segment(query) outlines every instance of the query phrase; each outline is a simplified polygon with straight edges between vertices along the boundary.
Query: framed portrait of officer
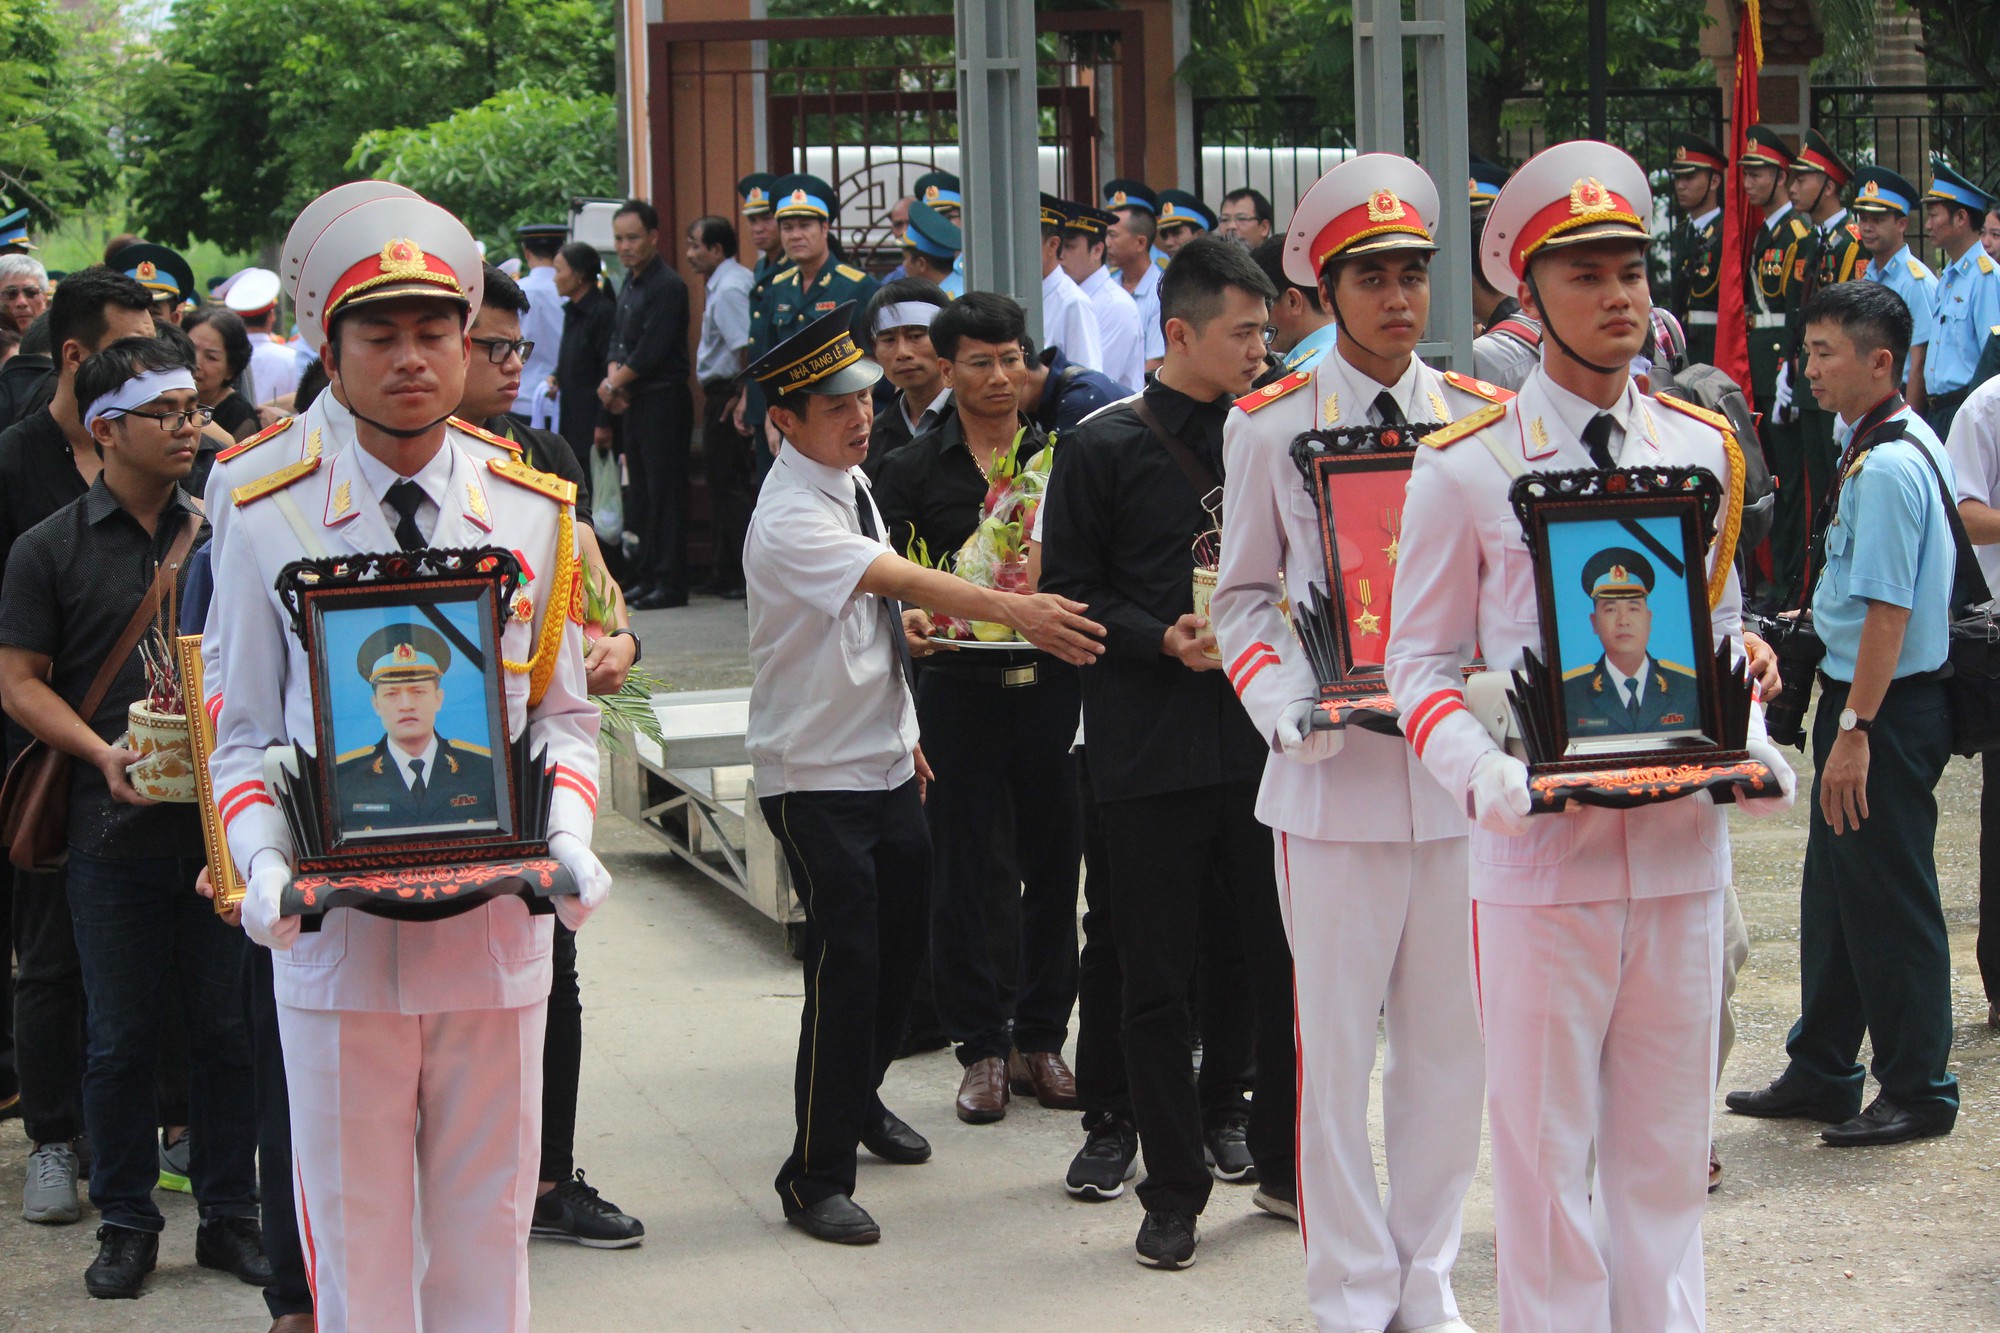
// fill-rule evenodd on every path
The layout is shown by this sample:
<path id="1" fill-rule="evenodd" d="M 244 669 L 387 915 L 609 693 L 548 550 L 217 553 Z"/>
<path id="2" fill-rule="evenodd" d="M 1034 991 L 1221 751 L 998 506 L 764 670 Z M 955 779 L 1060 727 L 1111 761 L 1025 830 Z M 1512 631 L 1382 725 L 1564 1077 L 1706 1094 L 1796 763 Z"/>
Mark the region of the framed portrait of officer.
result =
<path id="1" fill-rule="evenodd" d="M 1731 644 L 1712 645 L 1708 557 L 1723 499 L 1720 482 L 1703 468 L 1529 474 L 1516 481 L 1511 496 L 1527 542 L 1526 563 L 1534 581 L 1543 652 L 1526 651 L 1509 689 L 1536 809 L 1559 809 L 1569 800 L 1616 807 L 1678 799 L 1706 789 L 1725 801 L 1739 787 L 1760 795 L 1776 776 L 1746 752 L 1752 694 L 1746 670 Z"/>
<path id="2" fill-rule="evenodd" d="M 508 839 L 515 831 L 499 643 L 500 613 L 494 580 L 476 577 L 373 588 L 364 583 L 314 596 L 307 607 L 320 757 L 321 803 L 327 851 L 356 850 L 392 842 L 400 846 Z"/>

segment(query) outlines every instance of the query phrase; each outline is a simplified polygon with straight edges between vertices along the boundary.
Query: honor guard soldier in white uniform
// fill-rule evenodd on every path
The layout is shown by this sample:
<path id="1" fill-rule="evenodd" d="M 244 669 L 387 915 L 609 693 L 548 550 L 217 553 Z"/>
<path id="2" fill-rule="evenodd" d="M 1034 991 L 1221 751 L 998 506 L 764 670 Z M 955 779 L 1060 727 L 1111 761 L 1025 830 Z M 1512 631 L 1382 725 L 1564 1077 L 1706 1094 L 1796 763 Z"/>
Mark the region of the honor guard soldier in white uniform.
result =
<path id="1" fill-rule="evenodd" d="M 1721 992 L 1723 889 L 1731 877 L 1726 813 L 1703 794 L 1625 811 L 1583 806 L 1531 817 L 1526 767 L 1499 747 L 1464 704 L 1462 668 L 1482 654 L 1489 670 L 1518 669 L 1525 649 L 1542 653 L 1534 565 L 1507 493 L 1513 478 L 1532 472 L 1647 465 L 1701 465 L 1741 501 L 1740 451 L 1721 416 L 1673 400 L 1641 397 L 1627 367 L 1651 334 L 1644 251 L 1652 205 L 1644 171 L 1619 148 L 1584 140 L 1555 146 L 1525 164 L 1505 186 L 1486 225 L 1482 259 L 1492 285 L 1511 284 L 1544 329 L 1543 363 L 1512 402 L 1494 405 L 1426 438 L 1408 485 L 1386 672 L 1412 746 L 1445 790 L 1476 819 L 1468 844 L 1475 988 L 1486 1042 L 1501 1327 L 1550 1333 L 1652 1333 L 1705 1327 L 1700 1231 Z M 1730 565 L 1734 530 L 1724 513 L 1708 573 L 1712 636 L 1716 645 L 1740 636 L 1740 592 Z M 1750 750 L 1785 780 L 1783 793 L 1746 805 L 1787 806 L 1791 771 L 1764 736 L 1761 708 L 1753 709 Z"/>
<path id="2" fill-rule="evenodd" d="M 1304 605 L 1309 585 L 1325 588 L 1324 529 L 1291 447 L 1302 433 L 1325 429 L 1407 430 L 1411 423 L 1446 423 L 1512 396 L 1501 389 L 1426 366 L 1413 352 L 1428 322 L 1438 192 L 1424 169 L 1401 155 L 1365 154 L 1332 169 L 1302 198 L 1285 239 L 1285 277 L 1317 288 L 1340 330 L 1334 349 L 1316 364 L 1238 400 L 1225 434 L 1224 546 L 1210 615 L 1237 693 L 1270 748 L 1256 815 L 1277 833 L 1276 876 L 1295 968 L 1299 1090 L 1298 1182 L 1309 1301 L 1320 1330 L 1464 1330 L 1451 1287 L 1464 1195 L 1478 1163 L 1483 1054 L 1470 980 L 1465 814 L 1399 737 L 1358 728 L 1313 731 L 1318 683 L 1278 604 Z M 1390 598 L 1383 585 L 1369 610 L 1351 589 L 1373 569 L 1384 586 L 1400 566 L 1395 509 L 1344 560 L 1356 661 L 1380 664 Z M 1378 1017 L 1385 1014 L 1389 1045 L 1383 1092 L 1389 1186 L 1386 1206 L 1376 1181 L 1367 1117 Z"/>
<path id="3" fill-rule="evenodd" d="M 440 922 L 402 922 L 336 909 L 311 936 L 278 911 L 295 855 L 285 822 L 263 780 L 265 750 L 314 735 L 310 669 L 273 587 L 288 561 L 334 554 L 506 544 L 533 570 L 501 634 L 507 731 L 557 767 L 549 844 L 582 891 L 557 909 L 574 928 L 608 893 L 609 877 L 588 849 L 596 801 L 598 713 L 585 691 L 571 488 L 447 420 L 462 393 L 469 319 L 480 299 L 478 247 L 456 218 L 417 198 L 379 197 L 341 211 L 338 206 L 371 190 L 347 186 L 320 235 L 305 248 L 295 288 L 301 325 L 322 354 L 338 404 L 242 445 L 210 480 L 211 512 L 231 511 L 216 527 L 216 591 L 204 637 L 220 646 L 208 704 L 219 728 L 211 769 L 233 857 L 250 875 L 243 919 L 253 938 L 276 951 L 276 987 L 291 1103 L 300 1220 L 321 1330 L 526 1330 L 529 1322 L 527 1246 L 536 1185 L 541 1062 L 553 924 L 510 896 Z M 352 436 L 346 448 L 327 437 L 337 418 Z"/>
<path id="4" fill-rule="evenodd" d="M 880 1239 L 879 1225 L 854 1200 L 858 1146 L 893 1164 L 919 1164 L 931 1156 L 930 1143 L 884 1106 L 877 1091 L 903 1037 L 929 916 L 930 842 L 921 802 L 930 771 L 920 751 L 902 600 L 961 617 L 1010 624 L 1037 646 L 1079 666 L 1094 659 L 1101 627 L 1081 617 L 1082 605 L 1055 596 L 998 593 L 892 554 L 860 464 L 868 453 L 874 385 L 882 375 L 851 336 L 855 309 L 849 302 L 810 322 L 747 368 L 768 396 L 770 417 L 785 440 L 759 494 L 745 551 L 753 681 L 746 738 L 762 813 L 782 848 L 805 915 L 803 1008 L 795 1078 L 796 1138 L 775 1182 L 787 1221 L 819 1240 L 864 1245 Z M 910 612 L 914 632 L 928 631 L 928 619 Z"/>

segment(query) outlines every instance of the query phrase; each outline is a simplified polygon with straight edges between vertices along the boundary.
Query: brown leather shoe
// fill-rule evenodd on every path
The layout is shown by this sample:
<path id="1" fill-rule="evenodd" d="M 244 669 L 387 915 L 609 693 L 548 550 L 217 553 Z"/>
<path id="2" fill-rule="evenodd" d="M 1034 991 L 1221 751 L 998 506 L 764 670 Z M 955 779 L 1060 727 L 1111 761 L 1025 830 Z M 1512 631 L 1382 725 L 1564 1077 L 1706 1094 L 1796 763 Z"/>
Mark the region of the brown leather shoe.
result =
<path id="1" fill-rule="evenodd" d="M 1010 1053 L 1008 1064 L 1009 1082 L 1013 1093 L 1022 1096 L 1034 1095 L 1042 1106 L 1053 1109 L 1077 1109 L 1078 1103 L 1074 1076 L 1059 1052 L 1037 1052 L 1025 1053 L 1015 1050 Z"/>
<path id="2" fill-rule="evenodd" d="M 970 1124 L 985 1124 L 999 1121 L 1005 1116 L 1009 1098 L 1006 1063 L 1001 1057 L 994 1056 L 981 1059 L 966 1067 L 956 1099 L 956 1113 L 961 1120 Z"/>
<path id="3" fill-rule="evenodd" d="M 1708 1180 L 1707 1189 L 1709 1193 L 1713 1193 L 1718 1189 L 1723 1177 L 1723 1168 L 1713 1143 L 1711 1143 L 1708 1167 Z"/>

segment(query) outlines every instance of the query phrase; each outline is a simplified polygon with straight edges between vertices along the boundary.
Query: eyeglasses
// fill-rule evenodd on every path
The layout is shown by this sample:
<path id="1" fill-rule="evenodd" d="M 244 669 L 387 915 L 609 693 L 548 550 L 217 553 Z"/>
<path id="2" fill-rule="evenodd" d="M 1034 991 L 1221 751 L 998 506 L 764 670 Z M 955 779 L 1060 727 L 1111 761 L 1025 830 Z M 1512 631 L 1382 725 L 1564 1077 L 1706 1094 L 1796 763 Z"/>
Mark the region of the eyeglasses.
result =
<path id="1" fill-rule="evenodd" d="M 524 361 L 531 355 L 536 345 L 533 340 L 513 340 L 476 338 L 471 339 L 472 344 L 485 348 L 489 362 L 496 365 L 504 363 L 510 355 L 517 356 Z"/>
<path id="2" fill-rule="evenodd" d="M 992 372 L 996 365 L 1004 372 L 1011 374 L 1022 370 L 1026 363 L 1022 354 L 1003 354 L 996 363 L 994 358 L 981 356 L 965 360 L 954 359 L 952 363 L 976 374 L 987 374 Z"/>
<path id="3" fill-rule="evenodd" d="M 10 302 L 44 294 L 44 289 L 40 286 L 29 286 L 0 288 L 0 302 Z"/>
<path id="4" fill-rule="evenodd" d="M 1276 325 L 1264 325 L 1261 330 L 1262 342 L 1269 347 L 1274 341 L 1279 331 Z"/>
<path id="5" fill-rule="evenodd" d="M 1225 213 L 1219 217 L 1218 222 L 1238 224 L 1253 224 L 1259 220 L 1254 213 L 1234 214 Z"/>
<path id="6" fill-rule="evenodd" d="M 123 415 L 154 419 L 164 432 L 171 434 L 178 433 L 191 423 L 206 427 L 213 419 L 214 410 L 204 405 L 182 412 L 153 413 L 130 410 Z"/>

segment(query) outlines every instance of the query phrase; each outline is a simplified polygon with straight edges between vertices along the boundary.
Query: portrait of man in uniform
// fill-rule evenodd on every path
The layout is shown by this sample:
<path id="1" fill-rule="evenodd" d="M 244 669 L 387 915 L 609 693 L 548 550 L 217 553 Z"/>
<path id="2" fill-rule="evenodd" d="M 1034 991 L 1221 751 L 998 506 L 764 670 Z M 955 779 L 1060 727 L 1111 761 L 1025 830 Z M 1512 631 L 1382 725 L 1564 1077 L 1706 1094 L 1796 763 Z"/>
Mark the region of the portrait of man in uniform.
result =
<path id="1" fill-rule="evenodd" d="M 1584 562 L 1580 582 L 1590 604 L 1589 623 L 1598 652 L 1594 660 L 1566 667 L 1563 673 L 1563 700 L 1571 740 L 1695 729 L 1701 724 L 1697 680 L 1690 666 L 1661 658 L 1653 647 L 1654 615 L 1651 600 L 1657 577 L 1654 563 L 1645 555 L 1625 545 L 1602 548 Z"/>
<path id="2" fill-rule="evenodd" d="M 453 652 L 445 636 L 431 626 L 400 620 L 372 631 L 360 644 L 354 667 L 367 685 L 369 704 L 382 729 L 374 743 L 340 751 L 336 757 L 334 793 L 336 819 L 347 835 L 394 830 L 492 825 L 496 819 L 496 790 L 493 762 L 483 729 L 477 741 L 443 734 L 440 721 L 450 697 L 444 681 L 452 666 Z M 458 717 L 483 716 L 483 703 L 476 714 L 458 713 Z"/>

